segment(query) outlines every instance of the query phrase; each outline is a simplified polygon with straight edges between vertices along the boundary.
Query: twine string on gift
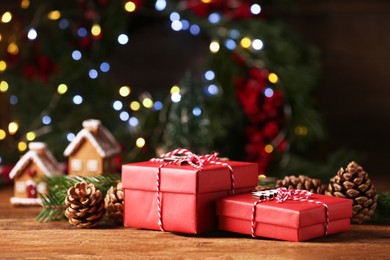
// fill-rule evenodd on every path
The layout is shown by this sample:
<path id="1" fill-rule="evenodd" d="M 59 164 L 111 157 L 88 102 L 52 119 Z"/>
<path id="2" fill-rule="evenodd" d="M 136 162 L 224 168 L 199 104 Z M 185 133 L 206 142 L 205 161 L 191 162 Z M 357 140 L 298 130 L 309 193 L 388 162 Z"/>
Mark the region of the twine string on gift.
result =
<path id="1" fill-rule="evenodd" d="M 253 204 L 252 208 L 251 227 L 251 231 L 252 237 L 255 237 L 256 222 L 255 217 L 256 219 L 256 208 L 258 204 L 265 201 L 276 200 L 276 202 L 281 203 L 289 200 L 296 201 L 313 203 L 318 204 L 323 206 L 325 210 L 325 218 L 326 218 L 324 226 L 324 231 L 325 237 L 328 232 L 329 218 L 329 214 L 328 205 L 320 201 L 314 200 L 310 198 L 312 193 L 306 190 L 302 190 L 296 189 L 289 190 L 283 187 L 279 188 L 265 191 L 261 191 L 253 192 L 253 197 L 258 198 Z"/>
<path id="2" fill-rule="evenodd" d="M 157 199 L 158 221 L 158 225 L 161 231 L 164 231 L 162 216 L 162 201 L 160 189 L 161 183 L 161 169 L 169 165 L 175 164 L 180 165 L 186 163 L 199 171 L 203 170 L 204 165 L 211 164 L 224 166 L 228 168 L 230 173 L 231 183 L 231 193 L 234 194 L 234 176 L 232 167 L 228 163 L 220 161 L 217 157 L 218 153 L 209 154 L 205 155 L 197 155 L 186 149 L 179 148 L 169 152 L 161 155 L 160 158 L 153 158 L 149 161 L 155 162 L 159 162 L 161 163 L 158 169 L 156 177 L 156 195 Z"/>

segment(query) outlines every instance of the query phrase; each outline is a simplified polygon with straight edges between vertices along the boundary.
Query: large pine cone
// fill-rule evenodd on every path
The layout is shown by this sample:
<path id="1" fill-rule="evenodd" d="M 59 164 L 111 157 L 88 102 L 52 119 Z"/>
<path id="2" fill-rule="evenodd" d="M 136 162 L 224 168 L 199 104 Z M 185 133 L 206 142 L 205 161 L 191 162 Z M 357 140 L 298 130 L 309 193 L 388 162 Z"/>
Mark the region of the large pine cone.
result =
<path id="1" fill-rule="evenodd" d="M 122 225 L 123 223 L 123 210 L 124 198 L 124 194 L 122 186 L 122 183 L 118 183 L 116 187 L 112 186 L 110 188 L 107 192 L 105 199 L 105 204 L 107 212 L 108 217 L 112 219 L 118 224 Z"/>
<path id="2" fill-rule="evenodd" d="M 65 215 L 68 219 L 69 223 L 81 228 L 88 227 L 92 227 L 96 225 L 99 221 L 105 214 L 105 209 L 104 200 L 101 191 L 96 189 L 96 187 L 92 184 L 88 184 L 85 182 L 80 182 L 69 188 L 67 193 L 68 195 L 65 200 L 66 206 Z"/>
<path id="3" fill-rule="evenodd" d="M 346 169 L 341 168 L 338 172 L 336 176 L 331 179 L 327 189 L 326 195 L 332 195 L 337 197 L 353 199 L 353 212 L 351 222 L 360 224 L 367 220 L 369 220 L 374 213 L 377 205 L 378 196 L 375 192 L 373 184 L 367 174 L 360 165 L 353 161 L 348 164 Z"/>
<path id="4" fill-rule="evenodd" d="M 289 176 L 286 176 L 282 179 L 276 181 L 276 187 L 284 187 L 290 190 L 291 189 L 298 189 L 307 190 L 313 193 L 321 194 L 325 194 L 324 193 L 326 189 L 326 185 L 322 184 L 321 180 L 309 177 L 304 175 L 300 175 L 297 177 L 293 175 Z"/>

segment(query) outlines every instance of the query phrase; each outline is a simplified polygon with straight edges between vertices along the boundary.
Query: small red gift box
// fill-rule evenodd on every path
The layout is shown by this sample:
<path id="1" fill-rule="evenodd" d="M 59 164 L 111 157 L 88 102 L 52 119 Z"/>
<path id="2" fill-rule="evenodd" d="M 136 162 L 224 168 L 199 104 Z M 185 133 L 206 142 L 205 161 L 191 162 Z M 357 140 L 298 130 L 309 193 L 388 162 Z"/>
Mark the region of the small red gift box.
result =
<path id="1" fill-rule="evenodd" d="M 257 164 L 251 163 L 231 161 L 221 161 L 215 158 L 198 156 L 168 162 L 160 161 L 152 161 L 128 164 L 122 166 L 122 182 L 125 194 L 124 203 L 124 226 L 129 227 L 197 234 L 217 229 L 216 201 L 232 194 L 233 189 L 235 194 L 252 191 L 257 184 L 258 175 Z M 194 158 L 201 159 L 201 168 L 198 162 L 194 162 Z"/>
<path id="2" fill-rule="evenodd" d="M 332 234 L 349 230 L 350 226 L 350 220 L 352 213 L 352 200 L 316 194 L 310 194 L 310 197 L 302 200 L 292 198 L 279 202 L 275 199 L 271 200 L 260 201 L 252 196 L 252 194 L 248 193 L 229 197 L 222 199 L 217 202 L 217 213 L 219 216 L 219 228 L 223 230 L 256 236 L 291 241 L 303 241 L 323 236 L 326 234 Z"/>

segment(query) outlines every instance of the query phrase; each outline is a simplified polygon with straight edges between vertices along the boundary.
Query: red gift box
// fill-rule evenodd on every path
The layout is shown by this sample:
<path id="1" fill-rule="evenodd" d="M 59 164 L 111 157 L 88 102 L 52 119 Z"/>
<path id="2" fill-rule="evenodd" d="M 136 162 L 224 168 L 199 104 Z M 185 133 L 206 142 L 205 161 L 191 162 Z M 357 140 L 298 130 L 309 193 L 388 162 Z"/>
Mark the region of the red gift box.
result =
<path id="1" fill-rule="evenodd" d="M 352 200 L 317 194 L 311 194 L 309 201 L 303 201 L 288 199 L 282 202 L 278 202 L 275 200 L 263 201 L 253 198 L 252 194 L 248 193 L 229 197 L 222 199 L 217 202 L 217 213 L 219 217 L 219 228 L 223 230 L 261 237 L 292 241 L 303 241 L 323 236 L 326 234 L 332 234 L 350 230 L 350 220 L 352 213 Z"/>
<path id="2" fill-rule="evenodd" d="M 124 203 L 124 226 L 139 228 L 197 234 L 217 229 L 216 201 L 227 196 L 231 195 L 233 186 L 235 195 L 253 190 L 257 183 L 258 174 L 257 164 L 244 162 L 228 161 L 205 162 L 201 169 L 194 167 L 193 163 L 180 165 L 161 162 L 148 161 L 144 162 L 122 165 L 122 182 L 125 194 Z M 157 185 L 159 181 L 159 188 L 157 193 Z"/>

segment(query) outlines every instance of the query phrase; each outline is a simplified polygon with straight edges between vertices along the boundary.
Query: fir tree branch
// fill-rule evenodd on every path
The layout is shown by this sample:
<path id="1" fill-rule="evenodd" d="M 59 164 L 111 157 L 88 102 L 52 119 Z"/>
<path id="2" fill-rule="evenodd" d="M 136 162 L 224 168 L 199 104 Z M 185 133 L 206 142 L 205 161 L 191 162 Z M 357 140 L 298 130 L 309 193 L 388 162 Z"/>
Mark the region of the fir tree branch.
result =
<path id="1" fill-rule="evenodd" d="M 375 213 L 375 220 L 382 222 L 390 222 L 390 193 L 388 192 L 384 193 L 378 192 L 378 196 L 377 207 Z"/>

